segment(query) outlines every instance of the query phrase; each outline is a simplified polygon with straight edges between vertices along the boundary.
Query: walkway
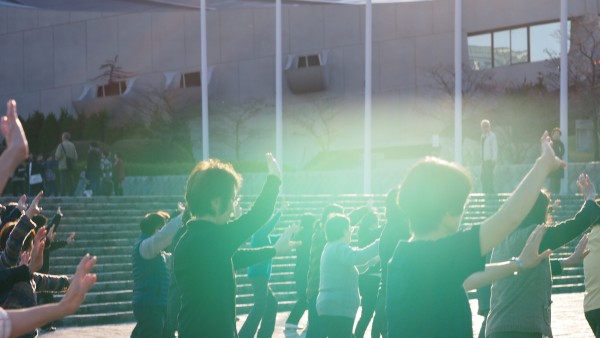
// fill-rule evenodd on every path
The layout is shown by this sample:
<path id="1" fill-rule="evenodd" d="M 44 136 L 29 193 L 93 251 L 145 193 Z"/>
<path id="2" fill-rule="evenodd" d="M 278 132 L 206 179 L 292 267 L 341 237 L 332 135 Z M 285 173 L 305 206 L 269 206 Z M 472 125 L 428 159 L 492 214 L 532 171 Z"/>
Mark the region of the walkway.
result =
<path id="1" fill-rule="evenodd" d="M 583 293 L 574 293 L 572 294 L 559 294 L 553 295 L 553 306 L 552 311 L 554 338 L 593 338 L 593 335 L 584 317 L 582 307 L 583 297 Z M 134 325 L 130 323 L 128 324 L 123 324 L 96 326 L 63 328 L 59 328 L 56 332 L 41 335 L 45 338 L 102 338 L 129 337 Z M 283 332 L 284 323 L 289 312 L 278 313 L 276 330 L 273 338 L 292 338 L 297 336 L 289 334 L 286 336 Z M 478 331 L 481 322 L 481 318 L 475 314 L 473 318 L 475 331 Z M 471 301 L 472 312 L 476 314 L 477 306 L 475 301 Z M 238 325 L 242 324 L 245 316 L 240 318 Z M 301 323 L 305 323 L 306 319 L 305 315 Z"/>

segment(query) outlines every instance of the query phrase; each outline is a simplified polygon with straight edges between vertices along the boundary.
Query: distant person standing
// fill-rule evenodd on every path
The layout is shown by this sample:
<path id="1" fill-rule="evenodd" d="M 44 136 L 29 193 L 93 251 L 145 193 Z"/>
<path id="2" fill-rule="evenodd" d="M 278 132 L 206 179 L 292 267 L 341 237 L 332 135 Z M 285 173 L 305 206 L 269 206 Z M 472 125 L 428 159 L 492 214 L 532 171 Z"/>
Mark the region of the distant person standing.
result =
<path id="1" fill-rule="evenodd" d="M 552 129 L 551 137 L 552 141 L 552 146 L 556 156 L 562 160 L 565 152 L 564 144 L 561 140 L 562 133 L 559 127 Z M 550 190 L 552 194 L 559 194 L 561 189 L 561 181 L 564 176 L 564 168 L 560 168 L 549 175 L 550 181 Z"/>
<path id="2" fill-rule="evenodd" d="M 66 132 L 62 134 L 62 142 L 59 144 L 55 153 L 55 158 L 58 162 L 58 166 L 60 182 L 60 195 L 65 196 L 72 196 L 74 192 L 77 172 L 76 168 L 77 152 L 74 144 L 70 141 L 71 137 L 70 133 Z"/>
<path id="3" fill-rule="evenodd" d="M 496 135 L 491 130 L 491 126 L 490 121 L 485 119 L 481 121 L 482 136 L 481 134 L 482 154 L 481 178 L 483 194 L 491 194 L 495 193 L 494 184 L 494 170 L 498 154 L 498 147 Z"/>
<path id="4" fill-rule="evenodd" d="M 93 141 L 90 145 L 88 153 L 86 169 L 86 178 L 89 182 L 94 195 L 99 195 L 100 191 L 101 173 L 102 175 L 101 166 L 102 155 L 97 142 Z"/>
<path id="5" fill-rule="evenodd" d="M 115 195 L 118 196 L 123 196 L 123 191 L 122 183 L 125 178 L 125 173 L 123 160 L 121 158 L 118 153 L 115 153 L 114 156 L 112 170 L 112 177 Z"/>

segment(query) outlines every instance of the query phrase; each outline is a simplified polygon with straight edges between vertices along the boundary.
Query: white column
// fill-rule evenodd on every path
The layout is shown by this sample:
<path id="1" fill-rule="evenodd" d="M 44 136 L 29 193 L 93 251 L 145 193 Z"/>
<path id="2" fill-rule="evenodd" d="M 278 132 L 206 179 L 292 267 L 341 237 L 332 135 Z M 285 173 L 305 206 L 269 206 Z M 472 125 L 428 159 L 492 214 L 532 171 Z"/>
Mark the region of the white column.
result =
<path id="1" fill-rule="evenodd" d="M 371 185 L 372 175 L 371 171 L 372 167 L 371 150 L 371 130 L 372 126 L 371 106 L 372 84 L 372 0 L 366 0 L 365 13 L 365 101 L 364 124 L 364 176 L 363 181 L 364 185 L 362 193 L 367 194 L 371 193 Z"/>
<path id="2" fill-rule="evenodd" d="M 275 80 L 276 98 L 275 102 L 276 114 L 276 156 L 283 174 L 283 147 L 282 102 L 282 7 L 281 0 L 276 0 L 276 38 L 275 49 L 276 47 L 275 56 L 275 74 L 276 78 Z"/>
<path id="3" fill-rule="evenodd" d="M 567 44 L 568 34 L 567 30 L 568 12 L 568 0 L 561 0 L 560 27 L 560 46 L 561 50 L 560 63 L 560 127 L 562 131 L 565 150 L 563 159 L 566 163 L 568 160 L 568 138 L 569 134 L 568 123 L 568 57 Z M 561 193 L 564 194 L 568 193 L 568 185 L 569 179 L 568 166 L 565 169 L 565 175 L 561 185 Z"/>
<path id="4" fill-rule="evenodd" d="M 202 123 L 202 135 L 203 155 L 203 159 L 209 159 L 209 136 L 208 113 L 208 77 L 207 54 L 207 35 L 206 31 L 207 27 L 206 22 L 206 0 L 200 0 L 200 13 L 201 35 L 201 77 Z"/>
<path id="5" fill-rule="evenodd" d="M 455 81 L 455 115 L 454 122 L 455 126 L 454 131 L 455 141 L 455 153 L 454 162 L 461 164 L 462 162 L 462 0 L 455 0 L 455 24 L 454 47 L 454 59 Z"/>

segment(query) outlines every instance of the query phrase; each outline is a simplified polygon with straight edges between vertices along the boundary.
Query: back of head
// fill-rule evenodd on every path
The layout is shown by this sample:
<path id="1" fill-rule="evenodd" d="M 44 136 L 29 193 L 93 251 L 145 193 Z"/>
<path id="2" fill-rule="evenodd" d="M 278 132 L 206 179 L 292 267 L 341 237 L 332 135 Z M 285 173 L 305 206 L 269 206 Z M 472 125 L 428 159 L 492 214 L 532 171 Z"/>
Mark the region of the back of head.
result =
<path id="1" fill-rule="evenodd" d="M 350 219 L 346 216 L 342 214 L 336 214 L 331 215 L 327 221 L 325 225 L 325 233 L 327 242 L 335 241 L 343 238 L 346 232 L 346 231 L 350 231 Z"/>
<path id="2" fill-rule="evenodd" d="M 409 219 L 411 232 L 418 235 L 428 234 L 437 230 L 440 223 L 446 214 L 461 216 L 466 201 L 471 190 L 471 179 L 465 169 L 455 164 L 437 158 L 429 157 L 421 161 L 411 168 L 401 185 L 398 199 L 400 208 L 404 211 Z"/>
<path id="3" fill-rule="evenodd" d="M 191 172 L 186 185 L 185 198 L 187 206 L 192 216 L 196 217 L 215 214 L 211 204 L 215 198 L 221 198 L 224 202 L 234 198 L 241 186 L 242 182 L 242 178 L 240 174 L 236 172 L 232 165 L 215 159 L 209 159 L 199 162 Z"/>
<path id="4" fill-rule="evenodd" d="M 332 214 L 341 214 L 345 211 L 341 205 L 337 204 L 333 204 L 327 205 L 323 210 L 320 221 L 321 226 L 327 223 L 328 219 L 330 218 Z"/>
<path id="5" fill-rule="evenodd" d="M 17 223 L 16 221 L 12 221 L 5 224 L 0 231 L 0 249 L 3 250 L 6 248 L 6 244 L 10 235 L 10 234 L 16 225 Z"/>
<path id="6" fill-rule="evenodd" d="M 534 205 L 530 211 L 520 224 L 518 228 L 523 228 L 535 224 L 537 225 L 546 223 L 547 216 L 550 202 L 550 198 L 548 192 L 543 190 L 539 193 Z"/>
<path id="7" fill-rule="evenodd" d="M 161 228 L 166 224 L 169 219 L 169 214 L 164 211 L 159 211 L 155 212 L 146 214 L 140 223 L 140 228 L 142 232 L 147 235 L 151 235 Z"/>
<path id="8" fill-rule="evenodd" d="M 33 216 L 31 219 L 35 224 L 37 228 L 42 227 L 46 225 L 48 221 L 47 217 L 41 214 L 40 214 Z"/>
<path id="9" fill-rule="evenodd" d="M 69 141 L 71 140 L 71 136 L 69 132 L 64 132 L 62 135 L 62 140 L 65 141 Z"/>
<path id="10" fill-rule="evenodd" d="M 359 222 L 357 222 L 357 226 L 361 229 L 366 229 L 370 228 L 375 227 L 378 225 L 379 221 L 377 214 L 372 208 L 369 208 L 369 211 L 361 218 Z"/>
<path id="11" fill-rule="evenodd" d="M 300 226 L 302 230 L 306 231 L 313 232 L 315 227 L 315 224 L 318 220 L 316 216 L 310 213 L 307 213 L 303 214 L 300 220 Z"/>

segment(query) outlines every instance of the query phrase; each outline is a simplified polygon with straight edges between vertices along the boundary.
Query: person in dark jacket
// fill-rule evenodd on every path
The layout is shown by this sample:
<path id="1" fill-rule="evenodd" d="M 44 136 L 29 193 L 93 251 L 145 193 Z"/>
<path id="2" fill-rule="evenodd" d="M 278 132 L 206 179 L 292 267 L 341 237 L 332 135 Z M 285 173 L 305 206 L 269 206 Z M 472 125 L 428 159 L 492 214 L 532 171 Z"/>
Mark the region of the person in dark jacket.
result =
<path id="1" fill-rule="evenodd" d="M 285 328 L 287 330 L 297 330 L 302 328 L 297 325 L 307 308 L 307 294 L 306 294 L 308 270 L 312 237 L 314 234 L 315 228 L 318 218 L 310 213 L 306 213 L 301 217 L 300 224 L 300 229 L 295 238 L 295 240 L 300 241 L 301 244 L 296 248 L 296 260 L 294 272 L 294 276 L 297 295 L 297 300 L 286 321 Z"/>
<path id="2" fill-rule="evenodd" d="M 250 211 L 230 222 L 234 207 L 238 202 L 237 195 L 241 185 L 242 178 L 231 165 L 215 159 L 211 159 L 200 162 L 193 170 L 188 179 L 185 195 L 186 205 L 193 219 L 186 223 L 187 230 L 176 246 L 174 256 L 174 273 L 180 288 L 182 304 L 178 319 L 178 332 L 180 338 L 213 337 L 228 338 L 237 336 L 235 312 L 235 277 L 232 257 L 241 245 L 272 216 L 281 183 L 281 174 L 277 163 L 271 154 L 267 154 L 267 164 L 270 174 L 259 196 Z"/>

